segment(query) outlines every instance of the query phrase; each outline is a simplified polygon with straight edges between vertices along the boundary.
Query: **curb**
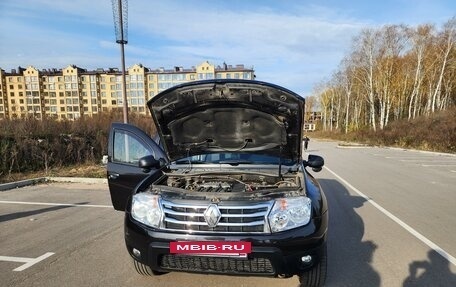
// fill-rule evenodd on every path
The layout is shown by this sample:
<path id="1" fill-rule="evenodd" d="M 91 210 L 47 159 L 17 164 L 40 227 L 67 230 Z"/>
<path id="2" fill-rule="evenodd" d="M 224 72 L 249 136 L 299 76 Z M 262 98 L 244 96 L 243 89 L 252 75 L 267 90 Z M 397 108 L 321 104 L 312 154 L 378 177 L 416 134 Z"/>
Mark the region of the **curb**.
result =
<path id="1" fill-rule="evenodd" d="M 25 186 L 32 185 L 40 183 L 46 182 L 46 178 L 44 177 L 40 178 L 37 178 L 31 179 L 8 183 L 2 184 L 0 184 L 0 191 L 4 191 L 16 188 L 24 187 Z"/>
<path id="2" fill-rule="evenodd" d="M 52 182 L 61 182 L 80 183 L 96 183 L 107 184 L 107 179 L 105 178 L 90 178 L 72 177 L 47 177 L 46 180 Z"/>
<path id="3" fill-rule="evenodd" d="M 374 147 L 374 146 L 366 144 L 350 143 L 338 143 L 337 148 L 345 149 L 346 148 L 369 148 Z"/>
<path id="4" fill-rule="evenodd" d="M 107 179 L 101 178 L 91 178 L 69 177 L 40 177 L 42 178 L 37 178 L 8 183 L 0 184 L 0 191 L 5 191 L 13 189 L 41 183 L 48 182 L 59 182 L 80 183 L 84 183 L 95 184 L 93 183 L 107 184 Z"/>
<path id="5" fill-rule="evenodd" d="M 379 148 L 395 150 L 407 151 L 414 152 L 431 154 L 445 156 L 449 156 L 456 157 L 456 153 L 448 153 L 432 151 L 428 151 L 415 149 L 411 149 L 398 147 L 386 146 L 370 145 L 366 144 L 350 143 L 340 143 L 335 147 L 337 148 L 342 149 L 346 149 L 367 148 L 375 148 L 373 147 Z"/>

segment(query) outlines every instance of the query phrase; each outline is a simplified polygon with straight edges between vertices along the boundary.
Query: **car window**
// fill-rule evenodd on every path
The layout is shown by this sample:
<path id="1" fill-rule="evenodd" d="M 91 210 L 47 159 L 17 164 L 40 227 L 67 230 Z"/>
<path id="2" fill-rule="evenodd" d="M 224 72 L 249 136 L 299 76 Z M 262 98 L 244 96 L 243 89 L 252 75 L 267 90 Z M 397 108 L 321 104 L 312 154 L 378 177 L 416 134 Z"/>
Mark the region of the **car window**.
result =
<path id="1" fill-rule="evenodd" d="M 140 158 L 141 158 L 147 155 L 151 155 L 155 156 L 154 152 L 148 148 L 148 147 L 132 134 L 124 131 L 119 130 L 114 133 L 114 144 L 113 161 L 120 163 L 132 164 L 137 165 Z"/>

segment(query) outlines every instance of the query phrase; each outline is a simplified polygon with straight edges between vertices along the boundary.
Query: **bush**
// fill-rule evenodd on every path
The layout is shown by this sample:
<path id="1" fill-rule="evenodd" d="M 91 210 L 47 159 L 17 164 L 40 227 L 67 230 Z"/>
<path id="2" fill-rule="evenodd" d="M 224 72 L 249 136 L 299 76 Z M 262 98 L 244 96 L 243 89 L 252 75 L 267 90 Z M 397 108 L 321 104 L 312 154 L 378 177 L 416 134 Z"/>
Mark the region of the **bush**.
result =
<path id="1" fill-rule="evenodd" d="M 100 114 L 92 117 L 84 117 L 74 121 L 58 121 L 50 119 L 38 120 L 34 119 L 2 120 L 2 128 L 0 132 L 0 178 L 9 176 L 13 173 L 19 173 L 43 170 L 47 172 L 50 168 L 87 164 L 96 164 L 100 163 L 102 156 L 107 154 L 108 136 L 111 123 L 116 122 L 122 122 L 122 112 Z M 133 114 L 129 118 L 130 123 L 139 127 L 151 134 L 155 133 L 155 128 L 150 117 Z"/>
<path id="2" fill-rule="evenodd" d="M 339 131 L 333 132 L 315 132 L 314 137 L 328 138 L 346 141 L 350 141 L 374 145 L 387 146 L 392 146 L 442 152 L 456 153 L 456 107 L 448 110 L 437 112 L 427 117 L 423 116 L 410 121 L 402 120 L 390 123 L 385 129 L 374 131 L 367 128 L 354 132 L 350 132 L 346 134 Z"/>

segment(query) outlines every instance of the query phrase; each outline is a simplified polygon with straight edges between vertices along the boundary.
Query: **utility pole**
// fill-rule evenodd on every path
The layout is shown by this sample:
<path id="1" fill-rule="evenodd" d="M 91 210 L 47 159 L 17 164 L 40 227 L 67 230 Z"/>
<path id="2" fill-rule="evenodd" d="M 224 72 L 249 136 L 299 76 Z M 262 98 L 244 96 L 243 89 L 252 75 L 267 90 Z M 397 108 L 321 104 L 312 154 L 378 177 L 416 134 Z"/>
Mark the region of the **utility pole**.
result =
<path id="1" fill-rule="evenodd" d="M 123 109 L 123 115 L 124 123 L 128 123 L 128 105 L 126 83 L 125 60 L 124 45 L 128 42 L 127 40 L 128 36 L 127 32 L 128 24 L 128 0 L 111 0 L 112 4 L 114 23 L 115 27 L 116 43 L 120 44 L 121 50 L 122 79 L 122 87 Z"/>

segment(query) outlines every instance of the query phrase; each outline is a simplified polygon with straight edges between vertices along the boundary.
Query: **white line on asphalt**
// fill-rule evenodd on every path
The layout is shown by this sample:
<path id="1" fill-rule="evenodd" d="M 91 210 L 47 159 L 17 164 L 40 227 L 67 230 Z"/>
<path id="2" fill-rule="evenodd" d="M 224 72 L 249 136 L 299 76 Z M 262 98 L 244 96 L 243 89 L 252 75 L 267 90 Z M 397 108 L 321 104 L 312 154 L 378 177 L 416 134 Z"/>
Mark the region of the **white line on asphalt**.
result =
<path id="1" fill-rule="evenodd" d="M 410 159 L 408 160 L 417 159 L 417 160 L 421 159 L 425 160 L 426 159 L 439 159 L 435 156 L 386 156 L 383 158 L 392 159 Z M 450 160 L 454 158 L 446 157 L 442 157 L 448 159 Z"/>
<path id="2" fill-rule="evenodd" d="M 441 160 L 443 159 L 438 159 L 432 158 L 434 159 L 402 159 L 398 161 L 407 162 L 430 162 L 447 163 L 455 163 L 455 160 L 453 159 Z"/>
<path id="3" fill-rule="evenodd" d="M 46 253 L 36 258 L 15 257 L 9 256 L 0 256 L 0 261 L 20 262 L 24 263 L 26 263 L 12 270 L 15 271 L 22 271 L 45 259 L 53 255 L 55 253 L 49 252 Z"/>
<path id="4" fill-rule="evenodd" d="M 76 204 L 56 203 L 36 202 L 30 202 L 12 201 L 0 201 L 0 203 L 9 204 L 17 204 L 32 205 L 36 205 L 55 206 L 62 206 L 81 207 L 88 207 L 107 208 L 112 208 L 112 206 L 110 205 L 100 205 L 80 204 Z"/>
<path id="5" fill-rule="evenodd" d="M 426 167 L 443 167 L 456 166 L 456 164 L 421 164 L 421 166 Z"/>
<path id="6" fill-rule="evenodd" d="M 447 252 L 417 231 L 410 226 L 388 211 L 371 199 L 366 195 L 357 189 L 341 177 L 327 167 L 323 167 L 332 174 L 347 186 L 358 194 L 380 211 L 392 220 L 398 224 L 414 236 L 432 249 L 439 253 L 442 256 L 452 264 L 456 267 L 456 258 Z"/>

